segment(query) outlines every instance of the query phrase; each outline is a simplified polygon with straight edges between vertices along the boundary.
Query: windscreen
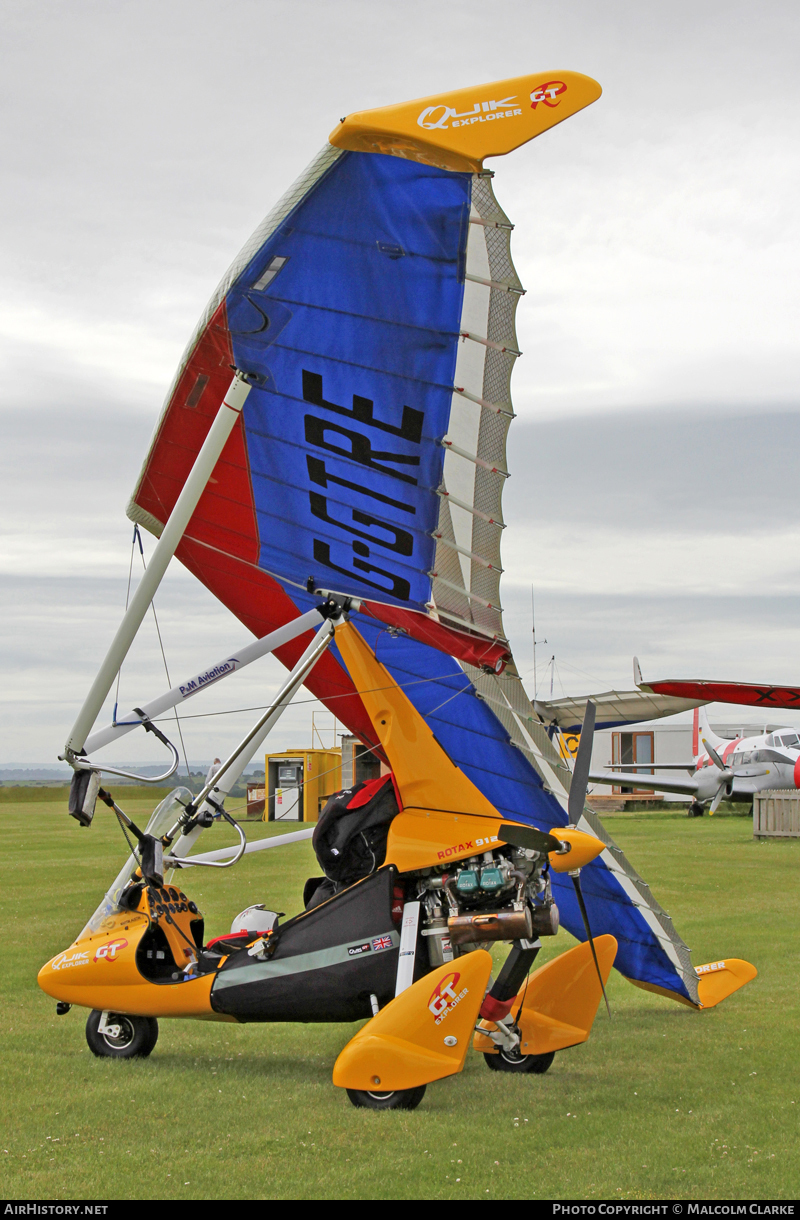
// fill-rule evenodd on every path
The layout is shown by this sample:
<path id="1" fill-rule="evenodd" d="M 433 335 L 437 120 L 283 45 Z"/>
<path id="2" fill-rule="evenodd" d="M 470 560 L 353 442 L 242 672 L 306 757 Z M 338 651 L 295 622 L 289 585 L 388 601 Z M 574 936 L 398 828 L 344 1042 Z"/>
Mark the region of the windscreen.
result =
<path id="1" fill-rule="evenodd" d="M 104 898 L 76 939 L 80 940 L 103 931 L 105 922 L 124 909 L 119 904 L 119 898 L 139 866 L 139 859 L 131 853 L 112 883 Z M 184 807 L 193 798 L 191 793 L 186 787 L 177 787 L 156 808 L 148 821 L 145 832 L 157 838 L 162 837 L 177 821 Z"/>

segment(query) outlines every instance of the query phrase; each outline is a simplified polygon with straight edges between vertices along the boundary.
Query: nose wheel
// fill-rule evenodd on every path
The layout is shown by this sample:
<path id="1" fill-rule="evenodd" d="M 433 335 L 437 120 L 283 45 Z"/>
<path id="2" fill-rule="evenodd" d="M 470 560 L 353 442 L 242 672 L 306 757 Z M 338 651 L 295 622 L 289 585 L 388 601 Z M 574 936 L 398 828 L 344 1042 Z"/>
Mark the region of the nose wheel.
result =
<path id="1" fill-rule="evenodd" d="M 158 1037 L 158 1023 L 155 1018 L 112 1013 L 94 1010 L 89 1015 L 86 1025 L 86 1040 L 94 1056 L 118 1059 L 124 1059 L 148 1056 L 155 1047 Z"/>

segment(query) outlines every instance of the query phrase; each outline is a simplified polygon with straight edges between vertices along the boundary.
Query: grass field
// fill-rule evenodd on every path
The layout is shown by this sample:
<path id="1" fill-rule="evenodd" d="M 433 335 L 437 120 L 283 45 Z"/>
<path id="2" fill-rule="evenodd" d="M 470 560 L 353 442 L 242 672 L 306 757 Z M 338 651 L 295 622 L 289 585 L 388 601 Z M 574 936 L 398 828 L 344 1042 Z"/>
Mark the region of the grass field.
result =
<path id="1" fill-rule="evenodd" d="M 782 1199 L 796 1196 L 800 1186 L 797 969 L 800 958 L 799 841 L 754 841 L 748 818 L 687 819 L 681 810 L 607 816 L 604 821 L 670 914 L 698 964 L 724 956 L 744 957 L 758 965 L 759 977 L 716 1009 L 699 1013 L 636 989 L 613 972 L 608 991 L 614 1020 L 599 1014 L 589 1044 L 560 1054 L 547 1076 L 520 1077 L 491 1073 L 472 1051 L 461 1076 L 432 1085 L 416 1112 L 357 1111 L 331 1082 L 333 1062 L 355 1026 L 237 1025 L 162 1020 L 159 1043 L 149 1061 L 114 1062 L 95 1060 L 85 1044 L 81 1009 L 57 1018 L 54 1003 L 35 985 L 39 965 L 71 943 L 124 859 L 123 838 L 108 814 L 99 812 L 92 830 L 81 830 L 57 805 L 4 802 L 0 810 L 4 1024 L 2 1144 L 3 1194 L 20 1199 L 402 1198 L 413 1199 Z M 293 915 L 306 877 L 317 872 L 308 842 L 248 858 L 229 873 L 196 873 L 184 885 L 206 913 L 208 936 L 226 932 L 236 911 L 257 900 Z M 561 932 L 538 961 L 575 943 Z M 228 842 L 228 830 L 215 828 L 206 837 L 214 847 Z M 131 801 L 129 813 L 145 817 L 145 805 Z"/>

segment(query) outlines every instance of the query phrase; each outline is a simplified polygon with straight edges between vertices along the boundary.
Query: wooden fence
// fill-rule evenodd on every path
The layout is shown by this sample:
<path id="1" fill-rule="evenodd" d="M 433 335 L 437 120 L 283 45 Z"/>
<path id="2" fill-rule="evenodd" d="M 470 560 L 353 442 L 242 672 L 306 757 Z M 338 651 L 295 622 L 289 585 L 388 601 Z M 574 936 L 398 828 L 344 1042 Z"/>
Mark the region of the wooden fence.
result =
<path id="1" fill-rule="evenodd" d="M 765 790 L 755 795 L 753 803 L 753 837 L 800 837 L 800 790 Z"/>

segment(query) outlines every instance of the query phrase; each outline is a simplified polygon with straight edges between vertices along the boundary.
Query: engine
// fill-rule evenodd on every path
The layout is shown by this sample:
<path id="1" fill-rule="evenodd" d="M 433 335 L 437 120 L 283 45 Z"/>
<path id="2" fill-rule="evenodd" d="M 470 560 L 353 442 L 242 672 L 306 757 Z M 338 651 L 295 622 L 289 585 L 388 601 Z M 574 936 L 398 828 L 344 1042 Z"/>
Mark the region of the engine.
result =
<path id="1" fill-rule="evenodd" d="M 470 857 L 453 865 L 424 871 L 418 875 L 417 896 L 421 902 L 422 937 L 426 937 L 430 964 L 435 967 L 451 960 L 477 943 L 494 941 L 533 940 L 542 935 L 555 935 L 559 925 L 558 908 L 553 901 L 546 855 L 525 848 L 504 847 Z"/>

